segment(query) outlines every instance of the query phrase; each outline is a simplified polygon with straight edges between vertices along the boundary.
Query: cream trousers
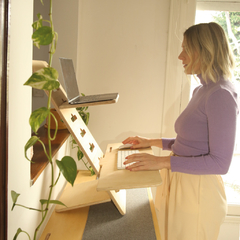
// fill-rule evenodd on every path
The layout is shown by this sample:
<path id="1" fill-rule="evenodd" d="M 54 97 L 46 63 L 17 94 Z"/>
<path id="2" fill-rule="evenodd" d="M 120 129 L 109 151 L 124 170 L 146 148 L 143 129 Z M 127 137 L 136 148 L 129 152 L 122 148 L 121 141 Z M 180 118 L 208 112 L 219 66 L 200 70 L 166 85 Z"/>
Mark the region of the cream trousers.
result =
<path id="1" fill-rule="evenodd" d="M 163 184 L 157 188 L 155 205 L 157 210 L 159 211 L 159 223 L 161 238 L 161 240 L 217 240 L 220 227 L 226 215 L 227 209 L 227 202 L 223 182 L 221 176 L 215 175 L 194 175 L 175 172 L 174 173 L 166 169 L 161 170 L 161 175 L 163 180 Z"/>

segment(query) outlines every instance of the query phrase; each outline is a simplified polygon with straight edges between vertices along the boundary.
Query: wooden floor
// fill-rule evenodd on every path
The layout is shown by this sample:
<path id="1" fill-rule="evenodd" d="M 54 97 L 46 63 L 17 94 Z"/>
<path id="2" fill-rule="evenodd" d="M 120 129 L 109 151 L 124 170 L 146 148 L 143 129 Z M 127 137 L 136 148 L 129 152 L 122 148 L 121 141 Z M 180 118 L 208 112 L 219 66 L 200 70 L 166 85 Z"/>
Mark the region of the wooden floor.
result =
<path id="1" fill-rule="evenodd" d="M 89 210 L 89 206 L 73 210 L 59 213 L 53 212 L 46 227 L 43 232 L 39 240 L 64 240 L 68 239 L 75 240 L 81 240 L 83 235 L 86 224 L 87 219 Z M 148 193 L 150 206 L 152 213 L 156 236 L 157 240 L 161 240 L 158 225 L 155 209 L 150 189 L 148 189 Z M 90 171 L 79 171 L 78 175 L 76 179 L 75 184 L 93 180 L 97 177 L 95 176 L 90 176 Z"/>

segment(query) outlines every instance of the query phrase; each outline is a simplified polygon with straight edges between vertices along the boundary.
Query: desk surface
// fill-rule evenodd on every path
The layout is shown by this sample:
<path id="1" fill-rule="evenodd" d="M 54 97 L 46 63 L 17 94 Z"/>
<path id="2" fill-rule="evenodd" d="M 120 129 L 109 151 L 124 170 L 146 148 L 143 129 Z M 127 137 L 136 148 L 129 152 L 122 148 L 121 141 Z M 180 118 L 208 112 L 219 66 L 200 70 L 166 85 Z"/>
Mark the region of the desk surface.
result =
<path id="1" fill-rule="evenodd" d="M 100 177 L 98 181 L 97 190 L 100 191 L 104 191 L 125 189 L 140 188 L 159 186 L 162 182 L 161 176 L 159 171 L 144 171 L 132 172 L 128 170 L 117 170 L 117 156 L 118 148 L 122 143 L 116 143 L 114 144 L 108 144 L 104 159 L 101 159 L 100 165 L 102 165 L 101 171 L 100 173 Z M 148 153 L 153 155 L 151 147 L 146 149 L 139 149 L 140 152 Z"/>

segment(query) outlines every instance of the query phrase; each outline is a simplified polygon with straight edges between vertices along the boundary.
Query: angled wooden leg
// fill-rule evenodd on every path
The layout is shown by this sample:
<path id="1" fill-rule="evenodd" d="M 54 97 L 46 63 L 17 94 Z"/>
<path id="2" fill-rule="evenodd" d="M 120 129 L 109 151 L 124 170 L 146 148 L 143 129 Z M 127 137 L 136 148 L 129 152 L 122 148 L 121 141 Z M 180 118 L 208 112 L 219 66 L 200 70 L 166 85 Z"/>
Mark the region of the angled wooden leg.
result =
<path id="1" fill-rule="evenodd" d="M 119 192 L 113 191 L 102 191 L 98 192 L 96 189 L 97 183 L 98 185 L 98 180 L 94 180 L 92 181 L 86 182 L 74 185 L 73 187 L 69 185 L 65 188 L 60 198 L 59 197 L 59 201 L 63 202 L 66 206 L 58 205 L 56 205 L 55 211 L 58 212 L 63 212 L 84 207 L 98 204 L 108 202 L 112 200 L 116 207 L 123 216 L 126 212 L 126 190 L 120 190 Z"/>
<path id="2" fill-rule="evenodd" d="M 111 199 L 115 205 L 116 207 L 122 215 L 125 215 L 126 213 L 126 190 L 120 190 L 119 192 L 113 191 L 108 191 L 108 193 Z"/>
<path id="3" fill-rule="evenodd" d="M 92 180 L 94 181 L 90 181 L 74 185 L 73 187 L 69 185 L 65 188 L 62 194 L 59 199 L 59 201 L 60 201 L 66 205 L 67 206 L 57 205 L 56 206 L 55 211 L 58 212 L 62 212 L 80 208 L 93 205 L 107 202 L 111 201 L 111 199 L 108 193 L 103 191 L 102 192 L 98 192 L 97 193 L 96 188 L 98 181 L 99 180 Z"/>

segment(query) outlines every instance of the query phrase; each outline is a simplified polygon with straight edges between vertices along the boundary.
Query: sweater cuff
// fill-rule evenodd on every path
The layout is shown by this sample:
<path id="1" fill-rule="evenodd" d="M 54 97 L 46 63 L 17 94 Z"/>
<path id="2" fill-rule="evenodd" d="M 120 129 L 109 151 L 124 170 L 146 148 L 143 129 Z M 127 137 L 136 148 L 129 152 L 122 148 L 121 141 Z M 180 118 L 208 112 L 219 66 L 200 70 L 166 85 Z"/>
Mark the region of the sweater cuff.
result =
<path id="1" fill-rule="evenodd" d="M 162 138 L 162 148 L 163 150 L 167 150 L 171 151 L 172 149 L 171 148 L 175 141 L 175 138 Z"/>

